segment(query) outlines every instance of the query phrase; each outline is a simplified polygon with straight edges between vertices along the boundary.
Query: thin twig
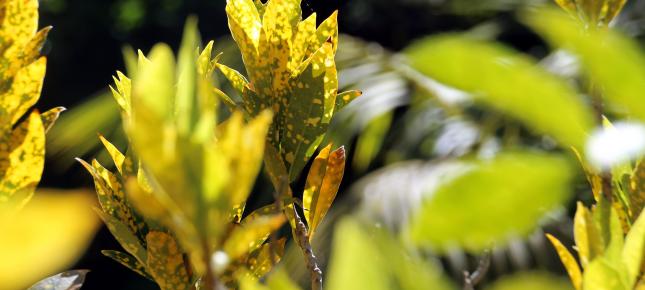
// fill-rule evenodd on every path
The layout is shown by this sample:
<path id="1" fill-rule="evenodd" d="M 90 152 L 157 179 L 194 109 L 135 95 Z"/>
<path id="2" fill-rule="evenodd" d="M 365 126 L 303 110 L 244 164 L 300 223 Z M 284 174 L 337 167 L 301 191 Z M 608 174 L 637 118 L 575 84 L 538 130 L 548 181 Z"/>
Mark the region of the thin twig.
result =
<path id="1" fill-rule="evenodd" d="M 473 290 L 476 285 L 481 282 L 481 281 L 489 269 L 491 257 L 490 250 L 486 250 L 483 255 L 480 259 L 477 268 L 471 273 L 464 271 L 464 285 L 463 290 Z"/>
<path id="2" fill-rule="evenodd" d="M 295 220 L 295 227 L 293 230 L 293 237 L 302 251 L 307 269 L 309 270 L 311 277 L 311 290 L 322 290 L 323 280 L 323 275 L 322 271 L 318 265 L 318 262 L 310 244 L 307 226 L 305 225 L 292 202 L 291 207 L 283 207 L 284 214 L 288 216 L 292 214 Z M 279 202 L 283 196 L 292 196 L 289 193 L 291 190 L 288 183 L 288 178 L 282 177 L 280 181 L 279 196 L 275 199 Z"/>

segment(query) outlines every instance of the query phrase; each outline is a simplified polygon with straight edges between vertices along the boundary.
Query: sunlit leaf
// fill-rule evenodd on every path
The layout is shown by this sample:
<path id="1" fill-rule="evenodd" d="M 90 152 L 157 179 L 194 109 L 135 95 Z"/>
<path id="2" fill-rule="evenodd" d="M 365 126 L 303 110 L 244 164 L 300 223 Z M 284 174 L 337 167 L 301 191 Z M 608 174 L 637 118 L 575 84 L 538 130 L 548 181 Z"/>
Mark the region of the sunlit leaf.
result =
<path id="1" fill-rule="evenodd" d="M 490 247 L 492 243 L 504 243 L 511 235 L 527 235 L 537 226 L 540 219 L 550 210 L 554 209 L 568 198 L 570 193 L 568 185 L 572 177 L 569 163 L 560 156 L 526 152 L 502 153 L 491 160 L 478 160 L 464 162 L 471 167 L 455 178 L 442 182 L 436 190 L 429 193 L 410 225 L 411 238 L 419 244 L 443 251 L 451 247 L 459 245 L 470 251 L 480 251 Z"/>
<path id="2" fill-rule="evenodd" d="M 4 130 L 8 126 L 15 123 L 36 103 L 40 96 L 46 69 L 46 58 L 41 58 L 36 61 L 18 70 L 11 83 L 9 88 L 0 100 L 0 112 L 3 112 L 0 116 L 1 123 L 0 128 Z"/>
<path id="3" fill-rule="evenodd" d="M 629 197 L 630 201 L 630 211 L 631 221 L 634 222 L 635 220 L 641 213 L 645 207 L 645 160 L 640 160 L 636 165 L 635 169 L 630 177 L 630 181 L 629 185 L 630 193 Z"/>
<path id="4" fill-rule="evenodd" d="M 591 262 L 585 270 L 583 278 L 583 289 L 588 290 L 626 290 L 631 289 L 625 283 L 621 276 L 621 272 L 625 269 L 618 269 L 610 262 L 605 258 L 600 258 Z"/>
<path id="5" fill-rule="evenodd" d="M 461 36 L 445 35 L 421 40 L 407 49 L 407 55 L 412 62 L 412 66 L 421 72 L 441 82 L 461 90 L 472 93 L 475 100 L 507 114 L 523 122 L 530 128 L 540 133 L 549 134 L 565 145 L 583 148 L 587 135 L 593 126 L 593 117 L 571 86 L 564 81 L 540 68 L 533 60 L 498 44 L 485 42 Z"/>
<path id="6" fill-rule="evenodd" d="M 97 214 L 98 214 L 107 226 L 110 231 L 124 249 L 138 260 L 143 263 L 147 260 L 147 253 L 140 241 L 135 234 L 131 232 L 129 227 L 110 215 L 109 215 L 98 209 L 96 209 Z"/>
<path id="7" fill-rule="evenodd" d="M 582 289 L 582 274 L 579 266 L 577 262 L 571 253 L 567 249 L 558 239 L 551 235 L 547 234 L 547 237 L 554 247 L 559 256 L 561 261 L 564 266 L 575 289 L 580 290 Z"/>
<path id="8" fill-rule="evenodd" d="M 581 264 L 583 268 L 591 261 L 595 258 L 602 255 L 604 251 L 604 247 L 602 238 L 590 212 L 581 202 L 578 202 L 576 213 L 574 219 L 574 237 Z"/>
<path id="9" fill-rule="evenodd" d="M 91 209 L 94 201 L 91 195 L 84 192 L 69 193 L 55 192 L 47 192 L 42 190 L 20 211 L 14 215 L 7 215 L 0 210 L 0 231 L 2 235 L 0 239 L 0 279 L 3 289 L 24 289 L 46 276 L 51 275 L 72 265 L 83 253 L 99 224 L 97 219 Z"/>
<path id="10" fill-rule="evenodd" d="M 81 289 L 85 279 L 85 277 L 90 270 L 73 270 L 71 271 L 64 272 L 45 279 L 30 287 L 28 290 L 77 290 Z"/>
<path id="11" fill-rule="evenodd" d="M 316 229 L 324 217 L 334 201 L 344 173 L 345 161 L 345 151 L 343 146 L 330 153 L 332 145 L 330 144 L 322 149 L 314 161 L 308 175 L 303 196 L 303 207 L 305 211 L 305 217 L 309 226 L 309 240 L 313 239 Z"/>

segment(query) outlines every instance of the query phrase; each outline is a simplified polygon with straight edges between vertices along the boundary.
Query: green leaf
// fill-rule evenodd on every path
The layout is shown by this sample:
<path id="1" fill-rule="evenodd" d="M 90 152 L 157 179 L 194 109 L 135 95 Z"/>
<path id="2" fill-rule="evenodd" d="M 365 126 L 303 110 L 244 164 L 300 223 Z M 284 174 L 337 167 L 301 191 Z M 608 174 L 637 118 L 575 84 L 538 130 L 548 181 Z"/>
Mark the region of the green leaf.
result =
<path id="1" fill-rule="evenodd" d="M 598 228 L 589 210 L 580 202 L 578 202 L 576 213 L 574 219 L 574 238 L 581 264 L 584 268 L 592 260 L 602 255 L 604 251 L 604 244 Z"/>
<path id="2" fill-rule="evenodd" d="M 593 127 L 593 118 L 591 113 L 569 84 L 539 67 L 534 60 L 495 43 L 490 43 L 455 35 L 443 35 L 422 40 L 409 47 L 406 52 L 414 67 L 423 73 L 441 82 L 472 94 L 475 100 L 520 120 L 528 127 L 539 133 L 549 134 L 564 145 L 582 148 L 589 132 Z"/>
<path id="3" fill-rule="evenodd" d="M 643 271 L 643 265 L 645 265 L 643 261 L 645 256 L 645 213 L 642 212 L 637 220 L 632 226 L 625 239 L 624 246 L 622 250 L 622 259 L 626 267 L 628 278 L 628 286 L 633 286 L 636 280 Z"/>
<path id="4" fill-rule="evenodd" d="M 566 16 L 554 11 L 542 9 L 525 16 L 526 22 L 536 31 L 555 47 L 566 49 L 576 55 L 583 65 L 584 69 L 589 75 L 591 80 L 602 88 L 603 94 L 612 106 L 641 120 L 645 120 L 645 102 L 642 97 L 642 93 L 645 89 L 645 56 L 635 41 L 611 29 L 586 29 Z"/>
<path id="5" fill-rule="evenodd" d="M 176 95 L 174 99 L 175 115 L 177 129 L 179 134 L 186 135 L 190 132 L 197 123 L 198 115 L 196 112 L 199 105 L 196 98 L 194 97 L 197 91 L 197 58 L 196 49 L 200 44 L 200 40 L 196 18 L 190 17 L 186 22 L 181 45 L 178 56 L 177 68 L 177 84 Z"/>
<path id="6" fill-rule="evenodd" d="M 413 218 L 409 227 L 412 239 L 418 244 L 430 247 L 440 251 L 444 251 L 454 246 L 460 246 L 470 251 L 479 252 L 489 247 L 494 243 L 504 243 L 510 236 L 527 234 L 534 230 L 542 217 L 568 199 L 570 192 L 569 185 L 573 172 L 568 161 L 557 155 L 527 152 L 501 153 L 492 159 L 464 161 L 456 164 L 463 168 L 460 175 L 452 178 L 445 178 L 420 206 L 419 211 Z"/>
<path id="7" fill-rule="evenodd" d="M 47 278 L 37 283 L 29 288 L 28 290 L 80 290 L 84 282 L 86 276 L 89 270 L 72 270 L 70 271 L 64 272 Z"/>
<path id="8" fill-rule="evenodd" d="M 625 285 L 620 273 L 622 269 L 618 269 L 604 258 L 600 258 L 591 262 L 586 269 L 583 278 L 583 289 L 588 290 L 625 290 L 632 289 Z"/>
<path id="9" fill-rule="evenodd" d="M 359 223 L 350 219 L 343 219 L 338 225 L 335 231 L 328 277 L 326 289 L 341 290 L 385 290 L 390 289 L 390 281 L 388 273 L 387 262 L 380 253 L 372 239 L 363 229 Z"/>
<path id="10" fill-rule="evenodd" d="M 489 286 L 483 289 L 488 290 L 515 290 L 519 289 L 526 290 L 542 290 L 546 289 L 553 290 L 571 290 L 572 288 L 568 282 L 560 277 L 552 274 L 540 272 L 524 272 L 500 278 L 500 279 L 494 282 Z"/>

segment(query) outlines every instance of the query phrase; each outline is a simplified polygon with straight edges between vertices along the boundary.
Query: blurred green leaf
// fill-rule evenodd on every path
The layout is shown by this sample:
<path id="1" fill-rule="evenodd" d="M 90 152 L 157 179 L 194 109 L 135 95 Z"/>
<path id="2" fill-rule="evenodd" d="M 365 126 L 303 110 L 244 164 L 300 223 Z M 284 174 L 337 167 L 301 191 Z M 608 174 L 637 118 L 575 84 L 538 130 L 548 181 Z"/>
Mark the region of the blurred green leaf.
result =
<path id="1" fill-rule="evenodd" d="M 496 281 L 491 285 L 483 289 L 486 290 L 516 290 L 520 289 L 525 290 L 542 290 L 546 289 L 553 290 L 571 290 L 573 289 L 568 281 L 552 274 L 537 272 L 525 272 L 506 277 L 503 277 Z"/>
<path id="2" fill-rule="evenodd" d="M 473 94 L 475 100 L 501 111 L 523 122 L 530 128 L 540 133 L 549 134 L 565 145 L 582 148 L 588 133 L 593 125 L 593 117 L 576 94 L 572 87 L 565 82 L 541 68 L 531 59 L 499 44 L 490 43 L 455 35 L 443 35 L 420 40 L 405 51 L 413 66 L 421 72 L 443 83 Z"/>
<path id="3" fill-rule="evenodd" d="M 622 251 L 622 255 L 623 263 L 625 263 L 628 277 L 628 285 L 633 285 L 636 280 L 643 271 L 643 262 L 645 254 L 645 213 L 641 212 L 640 216 L 633 225 L 630 230 L 625 239 L 624 247 Z"/>
<path id="4" fill-rule="evenodd" d="M 439 185 L 436 191 L 429 193 L 409 227 L 412 238 L 417 244 L 444 251 L 454 246 L 459 246 L 474 252 L 482 251 L 496 243 L 503 243 L 512 236 L 529 234 L 534 229 L 545 213 L 555 208 L 567 199 L 570 193 L 569 184 L 573 174 L 569 162 L 561 156 L 527 152 L 503 153 L 489 160 L 473 160 L 464 162 L 468 168 L 460 175 Z"/>
<path id="5" fill-rule="evenodd" d="M 525 15 L 525 21 L 536 31 L 555 47 L 565 49 L 573 53 L 579 58 L 592 81 L 600 86 L 603 91 L 603 96 L 619 109 L 624 111 L 641 120 L 645 120 L 645 100 L 642 93 L 645 92 L 645 56 L 637 43 L 613 29 L 586 29 L 580 24 L 564 14 L 557 11 L 543 9 Z"/>
<path id="6" fill-rule="evenodd" d="M 619 269 L 605 258 L 598 258 L 589 264 L 585 271 L 583 278 L 583 289 L 588 290 L 627 290 L 632 288 L 626 286 L 621 273 L 625 269 Z"/>

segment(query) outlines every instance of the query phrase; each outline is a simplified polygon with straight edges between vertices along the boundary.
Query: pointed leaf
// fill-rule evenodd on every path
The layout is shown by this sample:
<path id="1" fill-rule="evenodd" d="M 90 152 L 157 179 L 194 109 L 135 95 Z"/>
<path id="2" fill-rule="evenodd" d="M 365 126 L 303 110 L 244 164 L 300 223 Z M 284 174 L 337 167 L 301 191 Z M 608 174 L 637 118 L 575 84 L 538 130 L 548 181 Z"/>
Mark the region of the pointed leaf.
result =
<path id="1" fill-rule="evenodd" d="M 102 250 L 101 253 L 106 256 L 112 259 L 140 275 L 147 278 L 152 281 L 154 280 L 146 271 L 145 267 L 135 258 L 129 254 L 118 251 L 108 250 Z"/>
<path id="2" fill-rule="evenodd" d="M 604 251 L 604 247 L 602 239 L 591 214 L 581 202 L 578 202 L 576 213 L 574 219 L 574 235 L 576 247 L 578 251 L 579 256 L 583 269 L 593 259 L 602 255 Z"/>
<path id="3" fill-rule="evenodd" d="M 147 261 L 147 253 L 138 238 L 130 230 L 127 225 L 124 224 L 112 216 L 105 213 L 98 209 L 94 209 L 97 213 L 105 223 L 112 234 L 126 251 L 136 258 L 139 262 L 144 263 Z"/>
<path id="4" fill-rule="evenodd" d="M 624 246 L 622 250 L 622 259 L 624 264 L 625 264 L 628 276 L 628 286 L 632 287 L 641 273 L 643 273 L 645 262 L 645 213 L 641 213 L 640 216 L 632 226 L 625 239 Z"/>
<path id="5" fill-rule="evenodd" d="M 626 286 L 621 278 L 620 270 L 613 266 L 612 263 L 603 258 L 599 258 L 591 262 L 585 270 L 583 278 L 583 289 L 588 290 L 627 290 L 631 288 Z"/>
<path id="6" fill-rule="evenodd" d="M 56 121 L 59 117 L 60 113 L 66 110 L 66 108 L 64 107 L 55 107 L 41 114 L 41 117 L 43 125 L 46 134 L 50 129 L 51 129 Z"/>
<path id="7" fill-rule="evenodd" d="M 284 215 L 278 214 L 279 215 L 263 216 L 259 216 L 251 221 L 245 222 L 243 221 L 240 226 L 235 228 L 223 246 L 224 249 L 232 260 L 255 250 L 262 246 L 262 243 L 268 238 L 271 233 L 281 227 L 285 220 Z"/>
<path id="8" fill-rule="evenodd" d="M 582 290 L 582 274 L 579 266 L 577 262 L 570 252 L 566 248 L 558 239 L 551 235 L 547 233 L 547 237 L 552 244 L 556 250 L 559 256 L 561 261 L 565 268 L 576 290 Z"/>

